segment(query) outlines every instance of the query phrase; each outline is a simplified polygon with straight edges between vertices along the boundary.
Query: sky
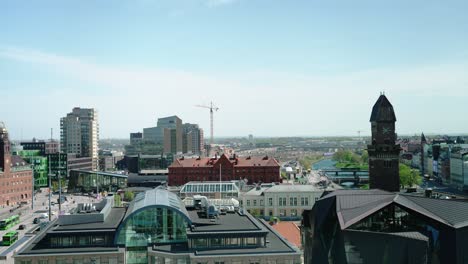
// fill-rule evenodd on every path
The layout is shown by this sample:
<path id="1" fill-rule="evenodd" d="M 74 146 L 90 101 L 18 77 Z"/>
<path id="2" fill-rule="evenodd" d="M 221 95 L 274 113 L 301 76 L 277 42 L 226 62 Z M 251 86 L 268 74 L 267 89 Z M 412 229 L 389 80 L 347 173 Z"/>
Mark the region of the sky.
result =
<path id="1" fill-rule="evenodd" d="M 54 129 L 55 138 L 59 137 L 59 120 L 75 107 L 96 108 L 99 112 L 100 138 L 128 138 L 129 134 L 155 125 L 158 118 L 177 114 L 186 123 L 198 123 L 209 136 L 209 109 L 195 107 L 213 102 L 219 109 L 214 116 L 215 137 L 240 136 L 332 136 L 370 134 L 370 110 L 382 91 L 393 104 L 398 119 L 396 127 L 398 134 L 440 133 L 451 134 L 468 133 L 468 18 L 468 1 L 395 0 L 391 1 L 245 0 L 195 0 L 43 1 L 3 0 L 0 4 L 0 120 L 5 123 L 12 139 L 50 138 L 50 128 Z"/>

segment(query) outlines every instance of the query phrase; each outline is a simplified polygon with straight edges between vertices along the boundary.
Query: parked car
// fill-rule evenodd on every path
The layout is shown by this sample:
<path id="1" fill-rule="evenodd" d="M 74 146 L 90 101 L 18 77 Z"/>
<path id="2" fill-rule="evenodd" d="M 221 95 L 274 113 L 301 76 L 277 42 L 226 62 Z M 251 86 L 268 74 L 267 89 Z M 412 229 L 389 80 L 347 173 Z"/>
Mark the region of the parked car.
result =
<path id="1" fill-rule="evenodd" d="M 34 218 L 33 223 L 34 224 L 39 224 L 40 223 L 40 219 L 38 218 Z"/>
<path id="2" fill-rule="evenodd" d="M 20 226 L 19 224 L 18 230 L 22 230 L 26 229 L 26 225 L 22 224 Z"/>
<path id="3" fill-rule="evenodd" d="M 46 213 L 42 213 L 39 217 L 39 219 L 43 219 L 48 218 L 48 214 Z"/>

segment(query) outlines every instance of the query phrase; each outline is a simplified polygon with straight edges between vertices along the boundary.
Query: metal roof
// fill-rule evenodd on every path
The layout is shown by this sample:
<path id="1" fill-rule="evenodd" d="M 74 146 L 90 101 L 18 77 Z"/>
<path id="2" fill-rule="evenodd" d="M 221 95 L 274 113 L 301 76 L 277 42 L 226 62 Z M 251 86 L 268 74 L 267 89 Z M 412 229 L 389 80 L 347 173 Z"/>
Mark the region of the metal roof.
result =
<path id="1" fill-rule="evenodd" d="M 125 216 L 123 221 L 125 222 L 129 217 L 137 212 L 142 210 L 146 208 L 155 207 L 163 207 L 168 208 L 177 212 L 184 216 L 189 224 L 191 224 L 190 216 L 189 215 L 182 200 L 175 194 L 164 189 L 160 188 L 156 188 L 144 192 L 138 193 L 130 205 Z"/>
<path id="2" fill-rule="evenodd" d="M 336 204 L 336 210 L 340 224 L 341 229 L 345 229 L 357 222 L 369 216 L 387 206 L 393 204 L 400 206 L 408 210 L 413 211 L 432 219 L 442 224 L 455 228 L 459 228 L 468 226 L 468 202 L 449 200 L 435 199 L 402 194 L 400 193 L 392 193 L 379 190 L 358 190 L 354 191 L 342 190 L 338 190 L 325 196 L 318 201 L 315 206 L 330 204 L 334 200 Z"/>
<path id="3" fill-rule="evenodd" d="M 386 96 L 382 94 L 377 101 L 373 107 L 370 119 L 370 122 L 377 122 L 381 121 L 388 122 L 395 122 L 396 120 L 394 110 L 392 105 L 389 101 Z"/>

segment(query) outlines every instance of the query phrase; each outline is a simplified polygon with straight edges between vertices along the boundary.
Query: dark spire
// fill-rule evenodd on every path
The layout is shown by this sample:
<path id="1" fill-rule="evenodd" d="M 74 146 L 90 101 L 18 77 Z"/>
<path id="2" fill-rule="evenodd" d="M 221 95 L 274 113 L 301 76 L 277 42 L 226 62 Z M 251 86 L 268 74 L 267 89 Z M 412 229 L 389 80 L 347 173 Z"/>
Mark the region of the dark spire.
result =
<path id="1" fill-rule="evenodd" d="M 387 122 L 395 122 L 396 120 L 395 114 L 392 105 L 387 98 L 382 92 L 379 98 L 373 107 L 370 119 L 370 122 L 378 122 L 382 121 Z"/>
<path id="2" fill-rule="evenodd" d="M 421 143 L 427 143 L 426 137 L 425 136 L 423 132 L 421 135 Z"/>

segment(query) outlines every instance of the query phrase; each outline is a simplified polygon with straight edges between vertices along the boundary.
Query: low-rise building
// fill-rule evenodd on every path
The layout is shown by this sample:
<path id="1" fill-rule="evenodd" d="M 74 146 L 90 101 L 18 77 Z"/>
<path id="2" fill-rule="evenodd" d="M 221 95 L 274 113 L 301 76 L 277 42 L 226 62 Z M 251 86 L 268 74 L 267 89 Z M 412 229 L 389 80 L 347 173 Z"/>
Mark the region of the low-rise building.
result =
<path id="1" fill-rule="evenodd" d="M 114 199 L 109 197 L 99 203 L 89 204 L 81 204 L 68 215 L 61 215 L 21 248 L 14 256 L 15 263 L 102 263 L 117 264 L 178 263 L 182 264 L 195 263 L 217 264 L 222 263 L 241 264 L 246 263 L 287 263 L 296 264 L 301 263 L 301 251 L 282 237 L 265 221 L 258 220 L 247 213 L 235 212 L 219 215 L 216 210 L 212 210 L 211 203 L 207 200 L 186 208 L 183 202 L 174 194 L 164 189 L 156 188 L 138 194 L 128 207 L 118 207 L 112 206 Z M 207 218 L 213 213 L 218 216 Z"/>
<path id="2" fill-rule="evenodd" d="M 242 207 L 249 212 L 254 215 L 269 219 L 272 217 L 277 217 L 281 219 L 292 220 L 296 220 L 301 219 L 302 212 L 307 209 L 311 209 L 317 199 L 319 199 L 322 195 L 324 190 L 312 185 L 288 185 L 282 184 L 280 185 L 274 185 L 271 187 L 263 187 L 259 186 L 245 193 L 241 194 L 242 198 Z"/>
<path id="3" fill-rule="evenodd" d="M 177 158 L 169 167 L 169 186 L 180 186 L 192 181 L 220 181 L 244 180 L 251 184 L 254 183 L 262 183 L 281 182 L 280 171 L 280 164 L 272 157 L 267 156 L 259 157 L 250 156 L 246 157 L 240 157 L 234 154 L 230 157 L 224 154 L 213 158 L 204 158 L 200 157 L 196 158 Z"/>
<path id="4" fill-rule="evenodd" d="M 373 189 L 375 190 L 338 190 L 326 195 L 318 200 L 312 209 L 304 212 L 301 230 L 304 252 L 304 263 L 326 264 L 333 263 L 465 263 L 468 253 L 468 204 L 464 201 L 428 198 L 398 193 L 394 193 Z"/>

